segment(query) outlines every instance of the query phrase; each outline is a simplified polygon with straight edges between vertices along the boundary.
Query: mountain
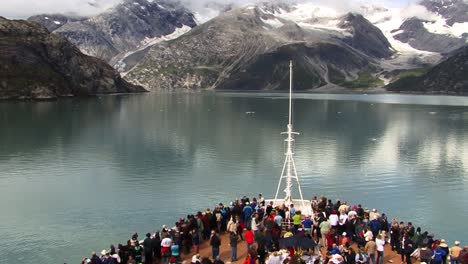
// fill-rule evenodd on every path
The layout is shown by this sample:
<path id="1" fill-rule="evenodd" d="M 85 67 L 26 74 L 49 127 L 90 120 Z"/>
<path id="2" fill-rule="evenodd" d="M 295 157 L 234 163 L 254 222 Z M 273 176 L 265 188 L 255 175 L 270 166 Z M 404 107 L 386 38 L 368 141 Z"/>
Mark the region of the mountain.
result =
<path id="1" fill-rule="evenodd" d="M 143 92 L 145 91 L 142 87 L 133 85 L 123 80 L 113 68 L 99 59 L 84 55 L 75 46 L 65 39 L 50 32 L 45 28 L 34 22 L 19 20 L 10 20 L 0 17 L 0 74 L 0 99 L 50 99 L 65 96 L 87 96 L 99 94 L 114 93 Z"/>
<path id="2" fill-rule="evenodd" d="M 26 20 L 31 21 L 38 23 L 47 28 L 51 32 L 70 22 L 82 21 L 87 19 L 86 17 L 70 16 L 59 14 L 52 14 L 48 15 L 37 15 L 30 17 Z"/>
<path id="3" fill-rule="evenodd" d="M 458 37 L 447 34 L 439 34 L 430 32 L 425 26 L 425 24 L 430 24 L 435 23 L 430 21 L 425 21 L 414 17 L 407 20 L 400 26 L 398 30 L 395 30 L 391 33 L 395 33 L 394 38 L 404 43 L 408 43 L 412 47 L 416 49 L 421 50 L 440 53 L 444 53 L 452 51 L 457 49 L 465 45 L 468 39 L 468 36 Z"/>
<path id="4" fill-rule="evenodd" d="M 339 28 L 346 29 L 351 32 L 351 36 L 346 38 L 345 40 L 348 44 L 356 49 L 361 51 L 374 57 L 381 58 L 386 58 L 390 57 L 394 52 L 390 49 L 391 45 L 381 31 L 366 19 L 360 14 L 349 13 L 342 18 L 339 24 Z"/>
<path id="5" fill-rule="evenodd" d="M 420 4 L 425 7 L 430 11 L 439 15 L 445 19 L 448 26 L 452 26 L 456 23 L 463 23 L 468 22 L 468 2 L 465 0 L 423 0 Z"/>
<path id="6" fill-rule="evenodd" d="M 390 91 L 405 92 L 419 92 L 432 93 L 455 94 L 468 94 L 468 45 L 467 45 L 454 52 L 452 56 L 432 68 L 426 73 L 418 77 L 406 77 L 388 85 L 387 88 Z"/>
<path id="7" fill-rule="evenodd" d="M 176 29 L 184 26 L 193 27 L 196 25 L 193 14 L 183 7 L 180 3 L 167 0 L 124 0 L 122 3 L 117 5 L 113 8 L 101 14 L 84 20 L 74 21 L 68 21 L 54 20 L 62 25 L 56 28 L 48 26 L 57 34 L 63 36 L 79 47 L 81 51 L 88 55 L 94 56 L 109 61 L 118 54 L 133 50 L 141 46 L 155 38 L 173 33 Z M 42 15 L 29 18 L 38 22 L 47 27 L 52 16 L 48 15 Z"/>
<path id="8" fill-rule="evenodd" d="M 379 70 L 376 60 L 391 52 L 385 39 L 371 34 L 358 36 L 359 41 L 375 43 L 384 50 L 379 53 L 372 51 L 366 54 L 364 50 L 357 49 L 348 43 L 353 34 L 363 28 L 372 28 L 372 32 L 379 32 L 376 28 L 369 24 L 365 19 L 357 18 L 348 26 L 344 26 L 342 18 L 325 18 L 315 21 L 303 21 L 299 24 L 288 18 L 286 12 L 254 6 L 232 9 L 195 28 L 176 39 L 156 44 L 151 47 L 144 58 L 124 78 L 150 89 L 174 89 L 178 88 L 195 89 L 287 89 L 288 60 L 293 59 L 295 63 L 295 89 L 312 89 L 328 85 L 349 84 L 363 76 L 368 76 Z M 333 29 L 325 31 L 322 26 L 326 23 L 330 28 L 333 23 Z"/>

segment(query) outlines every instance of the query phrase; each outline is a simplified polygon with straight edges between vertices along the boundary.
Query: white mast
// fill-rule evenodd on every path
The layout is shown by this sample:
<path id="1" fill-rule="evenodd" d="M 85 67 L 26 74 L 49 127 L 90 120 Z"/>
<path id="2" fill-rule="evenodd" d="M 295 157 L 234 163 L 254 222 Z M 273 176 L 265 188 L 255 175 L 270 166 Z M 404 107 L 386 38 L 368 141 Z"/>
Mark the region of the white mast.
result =
<path id="1" fill-rule="evenodd" d="M 300 196 L 300 201 L 302 201 L 302 206 L 305 206 L 295 164 L 293 157 L 294 154 L 293 149 L 294 140 L 293 135 L 300 135 L 296 132 L 293 132 L 292 127 L 292 87 L 293 83 L 292 68 L 292 61 L 290 61 L 290 76 L 289 99 L 289 122 L 287 126 L 287 132 L 283 132 L 280 134 L 287 134 L 287 138 L 285 139 L 287 146 L 285 154 L 285 160 L 280 179 L 278 185 L 275 197 L 275 201 L 277 200 L 280 187 L 283 179 L 286 179 L 286 186 L 284 190 L 285 194 L 284 202 L 289 208 L 292 203 L 291 190 L 293 185 L 291 180 L 295 179 L 297 183 Z"/>

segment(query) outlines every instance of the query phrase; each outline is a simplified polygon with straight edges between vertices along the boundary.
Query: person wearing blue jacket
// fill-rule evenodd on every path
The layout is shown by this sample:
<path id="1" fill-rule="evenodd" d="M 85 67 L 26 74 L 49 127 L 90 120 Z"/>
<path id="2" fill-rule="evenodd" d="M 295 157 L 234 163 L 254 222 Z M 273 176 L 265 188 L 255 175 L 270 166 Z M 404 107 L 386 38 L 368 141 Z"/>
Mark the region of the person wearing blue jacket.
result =
<path id="1" fill-rule="evenodd" d="M 433 261 L 434 264 L 442 264 L 443 262 L 443 258 L 446 254 L 446 252 L 438 245 L 436 249 L 434 250 Z"/>
<path id="2" fill-rule="evenodd" d="M 381 226 L 377 216 L 375 216 L 374 219 L 369 222 L 368 225 L 371 229 L 374 238 L 377 237 L 378 234 Z"/>

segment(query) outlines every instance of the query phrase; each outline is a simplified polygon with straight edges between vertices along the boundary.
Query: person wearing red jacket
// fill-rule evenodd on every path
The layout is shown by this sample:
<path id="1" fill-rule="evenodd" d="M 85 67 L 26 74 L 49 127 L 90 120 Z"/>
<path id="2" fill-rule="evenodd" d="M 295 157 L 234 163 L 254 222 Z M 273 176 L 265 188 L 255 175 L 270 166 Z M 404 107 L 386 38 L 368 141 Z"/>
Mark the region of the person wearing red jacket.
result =
<path id="1" fill-rule="evenodd" d="M 252 249 L 254 241 L 254 234 L 251 229 L 251 227 L 248 227 L 247 230 L 244 235 L 245 240 L 247 244 L 247 250 L 248 252 Z"/>

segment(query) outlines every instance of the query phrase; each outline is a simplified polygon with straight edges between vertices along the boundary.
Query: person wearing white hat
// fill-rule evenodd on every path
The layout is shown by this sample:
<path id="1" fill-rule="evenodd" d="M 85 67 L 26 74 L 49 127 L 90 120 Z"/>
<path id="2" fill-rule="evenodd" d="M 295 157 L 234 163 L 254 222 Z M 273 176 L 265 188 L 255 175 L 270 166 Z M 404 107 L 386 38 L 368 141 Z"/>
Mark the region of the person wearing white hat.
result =
<path id="1" fill-rule="evenodd" d="M 458 264 L 460 261 L 459 257 L 462 249 L 460 246 L 460 242 L 459 241 L 455 241 L 453 246 L 450 249 L 450 263 L 453 264 Z"/>
<path id="2" fill-rule="evenodd" d="M 440 247 L 444 252 L 445 250 L 445 255 L 443 255 L 443 264 L 447 264 L 447 258 L 449 255 L 449 248 L 448 244 L 447 244 L 445 239 L 441 239 L 440 243 Z"/>

